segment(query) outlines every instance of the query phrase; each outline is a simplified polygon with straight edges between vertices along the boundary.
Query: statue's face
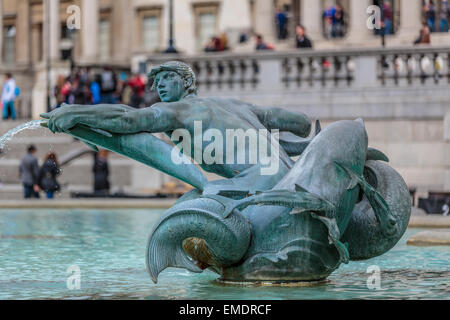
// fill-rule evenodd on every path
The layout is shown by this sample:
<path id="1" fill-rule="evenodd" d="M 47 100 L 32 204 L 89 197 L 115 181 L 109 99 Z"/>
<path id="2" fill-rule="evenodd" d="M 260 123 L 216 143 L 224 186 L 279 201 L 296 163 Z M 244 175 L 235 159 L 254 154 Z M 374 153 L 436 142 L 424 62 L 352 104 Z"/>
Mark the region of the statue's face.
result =
<path id="1" fill-rule="evenodd" d="M 162 71 L 156 75 L 155 80 L 157 84 L 156 88 L 160 98 L 164 102 L 172 102 L 179 101 L 183 96 L 185 92 L 184 81 L 181 76 L 177 73 L 173 71 Z"/>

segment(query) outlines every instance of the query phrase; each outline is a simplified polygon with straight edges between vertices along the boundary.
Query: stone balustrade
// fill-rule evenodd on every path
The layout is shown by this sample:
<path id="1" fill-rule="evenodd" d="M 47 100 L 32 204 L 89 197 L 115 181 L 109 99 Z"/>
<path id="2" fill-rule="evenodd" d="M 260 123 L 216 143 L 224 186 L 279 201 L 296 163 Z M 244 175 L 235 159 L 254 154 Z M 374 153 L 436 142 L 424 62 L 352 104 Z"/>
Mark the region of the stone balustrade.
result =
<path id="1" fill-rule="evenodd" d="M 343 87 L 350 88 L 398 86 L 449 85 L 450 81 L 450 47 L 416 48 L 360 49 L 333 51 L 326 50 L 314 51 L 276 52 L 260 52 L 248 54 L 206 54 L 202 55 L 174 57 L 191 64 L 198 77 L 198 85 L 202 92 L 207 93 L 240 92 L 250 90 L 268 90 L 275 92 L 289 88 L 307 90 L 311 88 L 325 88 L 329 90 L 334 90 Z M 147 60 L 148 68 L 167 60 L 169 56 L 154 56 Z"/>

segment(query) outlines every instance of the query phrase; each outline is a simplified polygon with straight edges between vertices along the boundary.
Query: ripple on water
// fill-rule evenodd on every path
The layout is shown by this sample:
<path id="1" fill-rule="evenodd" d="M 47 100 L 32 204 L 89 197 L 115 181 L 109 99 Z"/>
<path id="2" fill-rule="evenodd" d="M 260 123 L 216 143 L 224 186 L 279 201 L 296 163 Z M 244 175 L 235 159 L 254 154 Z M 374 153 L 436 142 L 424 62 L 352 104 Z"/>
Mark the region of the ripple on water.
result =
<path id="1" fill-rule="evenodd" d="M 219 276 L 209 271 L 197 275 L 184 270 L 169 268 L 161 274 L 157 285 L 152 283 L 145 269 L 145 253 L 148 234 L 162 212 L 157 210 L 0 210 L 0 254 L 0 299 L 209 299 L 413 299 L 450 299 L 450 247 L 410 247 L 406 245 L 407 238 L 420 230 L 409 230 L 397 246 L 383 256 L 366 261 L 354 262 L 344 265 L 331 275 L 326 283 L 310 287 L 242 287 L 224 286 L 213 283 Z M 79 266 L 81 271 L 81 290 L 68 290 L 66 283 L 68 277 L 67 268 L 74 265 Z M 365 270 L 372 265 L 380 266 L 381 290 L 373 291 L 367 288 L 368 274 Z"/>

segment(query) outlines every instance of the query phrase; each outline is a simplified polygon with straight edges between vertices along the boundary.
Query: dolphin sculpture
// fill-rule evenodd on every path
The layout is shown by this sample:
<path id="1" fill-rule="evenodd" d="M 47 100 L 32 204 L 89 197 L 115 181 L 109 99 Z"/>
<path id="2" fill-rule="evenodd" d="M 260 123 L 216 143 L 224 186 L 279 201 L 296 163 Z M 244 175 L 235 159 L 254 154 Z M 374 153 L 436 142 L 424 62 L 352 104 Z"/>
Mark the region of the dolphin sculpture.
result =
<path id="1" fill-rule="evenodd" d="M 283 169 L 284 176 L 270 189 L 258 190 L 258 186 L 251 186 L 250 174 L 244 173 L 232 179 L 209 183 L 200 170 L 186 159 L 179 167 L 169 166 L 166 162 L 173 149 L 170 145 L 148 133 L 120 135 L 80 125 L 75 126 L 67 133 L 83 141 L 95 150 L 98 146 L 127 156 L 164 172 L 194 186 L 194 190 L 185 195 L 161 217 L 149 236 L 146 257 L 147 269 L 152 280 L 156 283 L 161 272 L 168 267 L 184 268 L 194 272 L 201 272 L 208 268 L 220 275 L 220 280 L 232 282 L 275 282 L 318 281 L 326 278 L 343 263 L 353 260 L 362 260 L 381 255 L 392 248 L 404 234 L 410 218 L 411 202 L 407 186 L 399 174 L 387 165 L 388 158 L 381 152 L 368 147 L 368 138 L 363 121 L 359 119 L 354 121 L 338 121 L 321 130 L 320 124 L 316 124 L 316 133 L 312 138 L 296 140 L 286 135 L 280 142 L 290 155 L 301 155 L 291 167 Z"/>
<path id="2" fill-rule="evenodd" d="M 147 267 L 152 279 L 156 282 L 159 273 L 167 267 L 182 267 L 197 272 L 209 268 L 219 274 L 222 280 L 232 282 L 261 281 L 283 282 L 323 280 L 343 263 L 370 258 L 383 254 L 394 246 L 403 235 L 409 222 L 411 206 L 409 192 L 402 178 L 384 162 L 388 158 L 377 150 L 368 148 L 368 137 L 362 120 L 335 122 L 316 134 L 303 150 L 300 158 L 281 181 L 271 190 L 260 192 L 237 200 L 217 195 L 210 195 L 195 191 L 171 208 L 156 226 L 149 238 L 147 254 Z M 219 230 L 212 234 L 210 230 Z"/>

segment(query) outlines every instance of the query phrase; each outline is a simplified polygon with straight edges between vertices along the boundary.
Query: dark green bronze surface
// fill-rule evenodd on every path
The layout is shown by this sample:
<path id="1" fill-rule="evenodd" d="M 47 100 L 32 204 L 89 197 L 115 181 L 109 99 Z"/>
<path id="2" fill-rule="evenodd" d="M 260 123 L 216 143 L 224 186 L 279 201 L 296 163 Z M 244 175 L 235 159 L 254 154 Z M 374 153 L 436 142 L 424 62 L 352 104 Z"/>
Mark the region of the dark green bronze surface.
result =
<path id="1" fill-rule="evenodd" d="M 95 149 L 101 147 L 121 154 L 148 165 L 192 185 L 195 189 L 181 198 L 161 219 L 149 236 L 147 255 L 147 267 L 153 281 L 157 282 L 158 274 L 168 267 L 185 268 L 197 273 L 208 267 L 227 281 L 307 281 L 324 279 L 342 263 L 378 256 L 391 249 L 403 235 L 409 220 L 411 207 L 409 192 L 402 178 L 384 162 L 389 160 L 382 152 L 368 147 L 368 137 L 362 120 L 336 122 L 321 130 L 318 122 L 315 133 L 310 139 L 311 123 L 305 114 L 289 112 L 278 108 L 261 108 L 234 99 L 198 98 L 194 74 L 188 65 L 178 62 L 169 62 L 152 70 L 150 76 L 154 78 L 154 87 L 163 101 L 148 108 L 138 110 L 122 105 L 104 105 L 88 106 L 66 105 L 41 117 L 48 119 L 46 125 L 52 132 L 64 132 L 80 139 Z M 172 162 L 173 146 L 151 135 L 162 131 L 171 136 L 176 129 L 184 129 L 193 137 L 189 155 L 204 151 L 210 142 L 205 141 L 195 146 L 195 122 L 201 122 L 203 131 L 215 129 L 226 137 L 226 130 L 280 130 L 279 145 L 273 143 L 269 134 L 265 137 L 270 153 L 278 150 L 278 170 L 270 175 L 261 175 L 262 162 L 253 163 L 247 159 L 242 163 L 200 163 L 201 169 L 220 175 L 224 180 L 208 182 L 201 170 L 188 159 L 179 164 Z M 294 162 L 291 156 L 301 156 Z"/>

